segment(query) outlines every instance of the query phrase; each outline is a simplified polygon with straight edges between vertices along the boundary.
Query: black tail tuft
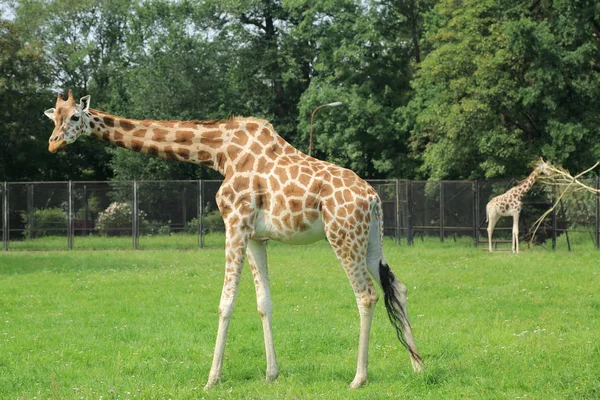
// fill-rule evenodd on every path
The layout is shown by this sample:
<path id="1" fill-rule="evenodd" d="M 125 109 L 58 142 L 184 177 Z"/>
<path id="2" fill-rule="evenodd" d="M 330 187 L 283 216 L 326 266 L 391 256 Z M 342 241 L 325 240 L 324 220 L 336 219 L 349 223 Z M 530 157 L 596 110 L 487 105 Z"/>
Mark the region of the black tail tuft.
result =
<path id="1" fill-rule="evenodd" d="M 384 294 L 384 298 L 385 306 L 389 319 L 396 331 L 397 337 L 402 344 L 409 352 L 414 359 L 421 360 L 420 356 L 413 351 L 407 343 L 404 336 L 403 327 L 404 324 L 409 325 L 407 313 L 399 299 L 398 294 L 395 288 L 395 282 L 396 278 L 388 265 L 380 261 L 379 270 L 381 284 Z"/>

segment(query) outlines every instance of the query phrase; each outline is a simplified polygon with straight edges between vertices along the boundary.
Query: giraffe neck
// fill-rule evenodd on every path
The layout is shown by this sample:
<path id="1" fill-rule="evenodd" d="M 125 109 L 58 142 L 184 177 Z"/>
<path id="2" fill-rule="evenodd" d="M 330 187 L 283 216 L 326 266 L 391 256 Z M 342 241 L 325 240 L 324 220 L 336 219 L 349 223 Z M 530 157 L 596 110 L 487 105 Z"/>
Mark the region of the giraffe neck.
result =
<path id="1" fill-rule="evenodd" d="M 525 180 L 515 187 L 517 188 L 519 193 L 522 195 L 528 192 L 531 188 L 539 175 L 539 172 L 536 168 Z"/>
<path id="2" fill-rule="evenodd" d="M 267 162 L 267 155 L 272 160 L 278 155 L 283 154 L 300 153 L 276 133 L 268 122 L 252 118 L 235 118 L 225 121 L 173 121 L 133 120 L 119 117 L 96 110 L 90 109 L 87 116 L 86 127 L 89 134 L 120 147 L 157 157 L 198 164 L 211 168 L 225 176 L 232 174 L 236 171 L 249 171 L 258 169 Z"/>

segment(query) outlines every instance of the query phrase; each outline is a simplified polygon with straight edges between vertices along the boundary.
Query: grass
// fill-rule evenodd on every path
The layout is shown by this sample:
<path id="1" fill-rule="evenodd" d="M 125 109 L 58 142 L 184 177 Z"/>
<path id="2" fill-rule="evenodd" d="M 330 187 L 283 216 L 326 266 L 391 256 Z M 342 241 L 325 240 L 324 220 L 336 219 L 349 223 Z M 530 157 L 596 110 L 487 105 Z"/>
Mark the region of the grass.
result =
<path id="1" fill-rule="evenodd" d="M 209 372 L 217 325 L 217 310 L 223 276 L 223 249 L 194 250 L 5 252 L 0 254 L 0 393 L 1 399 L 161 399 L 276 398 L 377 399 L 384 398 L 465 399 L 527 398 L 532 399 L 595 399 L 600 397 L 600 294 L 600 252 L 591 249 L 570 253 L 563 251 L 525 250 L 517 256 L 505 252 L 491 253 L 447 241 L 443 244 L 425 241 L 409 248 L 386 242 L 386 256 L 396 274 L 408 284 L 414 332 L 427 369 L 421 375 L 412 372 L 406 351 L 398 343 L 381 302 L 377 308 L 371 338 L 369 383 L 355 392 L 346 388 L 354 376 L 358 333 L 358 316 L 352 292 L 343 271 L 325 242 L 299 247 L 269 244 L 270 274 L 275 309 L 274 324 L 275 339 L 281 371 L 279 379 L 273 384 L 264 383 L 265 366 L 261 324 L 257 315 L 251 274 L 244 272 L 228 339 L 222 382 L 209 393 L 202 390 Z"/>

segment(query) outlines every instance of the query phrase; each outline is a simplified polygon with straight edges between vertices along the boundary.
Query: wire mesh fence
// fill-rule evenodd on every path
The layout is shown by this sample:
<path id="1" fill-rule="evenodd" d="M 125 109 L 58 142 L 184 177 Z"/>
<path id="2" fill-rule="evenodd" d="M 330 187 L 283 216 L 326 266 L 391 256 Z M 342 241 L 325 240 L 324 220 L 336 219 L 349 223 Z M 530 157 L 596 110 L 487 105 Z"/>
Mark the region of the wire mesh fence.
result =
<path id="1" fill-rule="evenodd" d="M 28 182 L 7 182 L 0 185 L 0 223 L 3 250 L 22 250 L 164 248 L 181 249 L 223 246 L 224 225 L 214 199 L 222 181 L 196 180 L 188 181 Z M 384 234 L 399 243 L 413 244 L 415 240 L 470 241 L 474 247 L 487 240 L 485 206 L 491 198 L 504 192 L 515 184 L 514 180 L 455 181 L 371 180 L 370 184 L 375 188 L 381 197 L 384 212 Z M 587 191 L 574 192 L 562 198 L 553 212 L 544 219 L 534 236 L 531 228 L 539 217 L 553 205 L 559 194 L 556 188 L 537 185 L 526 195 L 520 218 L 521 239 L 554 247 L 564 243 L 568 249 L 579 246 L 600 248 L 600 195 Z M 510 243 L 512 224 L 511 218 L 501 218 L 494 232 L 494 245 L 502 247 L 504 243 Z M 600 178 L 591 178 L 583 182 L 591 187 L 600 188 Z"/>

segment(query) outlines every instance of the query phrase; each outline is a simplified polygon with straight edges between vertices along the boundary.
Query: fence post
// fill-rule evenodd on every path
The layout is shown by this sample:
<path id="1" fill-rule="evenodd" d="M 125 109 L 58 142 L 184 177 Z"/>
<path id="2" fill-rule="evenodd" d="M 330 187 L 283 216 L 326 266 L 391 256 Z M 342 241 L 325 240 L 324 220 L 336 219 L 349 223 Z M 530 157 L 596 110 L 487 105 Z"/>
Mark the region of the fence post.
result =
<path id="1" fill-rule="evenodd" d="M 554 207 L 552 211 L 552 250 L 556 250 L 557 231 L 556 233 L 557 227 L 557 218 L 556 207 Z M 556 188 L 553 188 L 553 191 L 552 204 L 554 204 L 554 198 L 556 198 Z"/>
<path id="2" fill-rule="evenodd" d="M 400 199 L 399 180 L 397 179 L 395 180 L 396 184 L 395 186 L 396 190 L 396 226 L 395 234 L 396 244 L 399 245 L 400 243 Z"/>
<path id="3" fill-rule="evenodd" d="M 413 245 L 412 219 L 412 202 L 413 180 L 407 180 L 407 185 L 406 189 L 407 197 L 407 242 L 408 246 Z"/>
<path id="4" fill-rule="evenodd" d="M 8 231 L 9 227 L 9 215 L 8 192 L 8 183 L 4 181 L 3 187 L 4 185 L 3 192 L 3 205 L 2 209 L 3 217 L 3 248 L 4 251 L 8 251 L 9 233 Z"/>
<path id="5" fill-rule="evenodd" d="M 203 197 L 204 184 L 203 180 L 198 180 L 198 209 L 197 213 L 198 233 L 198 244 L 199 248 L 204 248 L 203 220 L 203 201 L 204 195 Z"/>
<path id="6" fill-rule="evenodd" d="M 67 223 L 68 249 L 71 250 L 73 249 L 73 210 L 73 192 L 72 188 L 74 183 L 70 180 L 68 182 L 68 210 Z"/>
<path id="7" fill-rule="evenodd" d="M 595 241 L 596 249 L 600 251 L 600 174 L 596 179 L 596 188 L 598 191 L 598 193 L 596 193 L 596 226 Z"/>
<path id="8" fill-rule="evenodd" d="M 440 200 L 440 207 L 439 211 L 440 217 L 440 242 L 444 242 L 444 213 L 445 215 L 444 208 L 444 191 L 443 189 L 444 183 L 443 181 L 439 181 L 440 185 L 440 194 L 439 192 Z"/>
<path id="9" fill-rule="evenodd" d="M 478 247 L 479 241 L 479 180 L 475 180 L 472 187 L 473 189 L 473 247 Z"/>
<path id="10" fill-rule="evenodd" d="M 26 185 L 27 189 L 27 210 L 28 220 L 27 239 L 30 240 L 32 239 L 32 233 L 35 228 L 34 213 L 34 188 L 32 183 L 29 183 Z"/>
<path id="11" fill-rule="evenodd" d="M 138 230 L 138 223 L 139 225 L 138 216 L 138 187 L 137 182 L 135 179 L 133 182 L 133 202 L 132 209 L 133 213 L 132 218 L 132 229 L 133 249 L 139 249 Z"/>

